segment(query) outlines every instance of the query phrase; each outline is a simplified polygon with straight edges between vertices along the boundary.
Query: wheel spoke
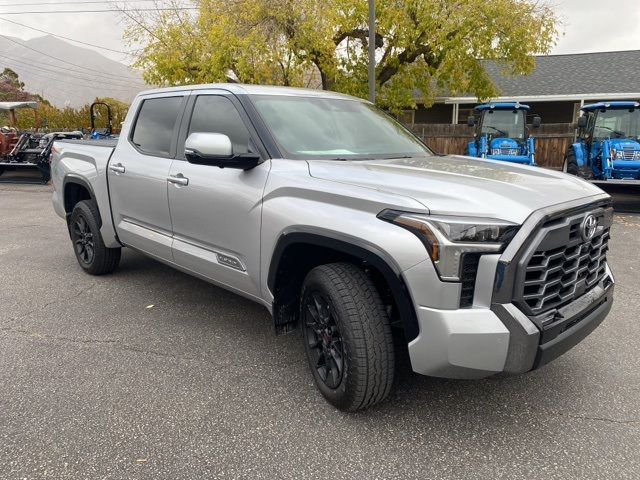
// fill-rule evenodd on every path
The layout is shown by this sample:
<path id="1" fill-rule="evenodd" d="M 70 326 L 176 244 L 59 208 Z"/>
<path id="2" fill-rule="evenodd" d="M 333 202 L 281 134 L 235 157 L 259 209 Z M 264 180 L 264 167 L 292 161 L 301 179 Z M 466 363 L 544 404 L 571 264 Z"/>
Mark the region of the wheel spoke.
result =
<path id="1" fill-rule="evenodd" d="M 338 370 L 342 372 L 343 367 L 342 348 L 338 349 L 332 346 L 331 352 L 331 356 L 336 365 Z"/>
<path id="2" fill-rule="evenodd" d="M 331 388 L 335 388 L 339 385 L 341 376 L 341 370 L 337 366 L 332 356 L 327 363 L 328 369 L 327 375 L 327 379 L 326 384 Z"/>
<path id="3" fill-rule="evenodd" d="M 79 216 L 78 219 L 78 223 L 80 230 L 82 233 L 86 233 L 87 229 L 87 225 L 85 220 L 83 216 Z"/>
<path id="4" fill-rule="evenodd" d="M 329 298 L 321 291 L 311 291 L 304 298 L 304 319 L 303 328 L 310 362 L 318 377 L 328 388 L 335 389 L 340 385 L 343 377 L 344 364 L 342 339 L 337 324 L 337 320 Z"/>
<path id="5" fill-rule="evenodd" d="M 311 326 L 312 325 L 317 325 L 319 320 L 319 317 L 317 308 L 313 305 L 311 303 L 307 302 L 307 309 L 313 320 L 310 324 L 308 321 L 307 325 Z"/>
<path id="6" fill-rule="evenodd" d="M 312 295 L 312 298 L 315 304 L 316 309 L 318 313 L 317 319 L 323 324 L 327 323 L 326 322 L 326 314 L 325 312 L 326 308 L 324 304 L 326 303 L 315 291 Z"/>

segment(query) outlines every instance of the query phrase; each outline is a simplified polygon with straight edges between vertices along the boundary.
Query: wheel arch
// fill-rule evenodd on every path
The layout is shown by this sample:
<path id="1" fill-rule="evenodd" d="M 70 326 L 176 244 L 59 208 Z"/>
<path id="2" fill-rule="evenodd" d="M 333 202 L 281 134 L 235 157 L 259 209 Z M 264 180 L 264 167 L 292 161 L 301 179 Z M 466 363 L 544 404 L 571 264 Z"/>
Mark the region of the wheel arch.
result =
<path id="1" fill-rule="evenodd" d="M 96 204 L 99 213 L 99 209 L 94 191 L 90 183 L 84 178 L 71 174 L 64 177 L 62 189 L 64 206 L 66 214 L 68 220 L 76 204 L 81 201 L 86 200 L 93 200 Z M 100 227 L 102 222 L 100 217 Z"/>
<path id="2" fill-rule="evenodd" d="M 299 290 L 307 272 L 316 266 L 337 261 L 346 261 L 360 266 L 371 276 L 377 288 L 387 290 L 379 292 L 384 299 L 390 300 L 395 309 L 407 343 L 419 335 L 419 327 L 410 294 L 401 275 L 401 271 L 390 256 L 375 246 L 365 242 L 357 242 L 350 238 L 341 238 L 328 232 L 321 233 L 297 231 L 282 234 L 276 244 L 270 261 L 267 279 L 267 286 L 274 296 L 273 307 L 274 320 L 277 333 L 283 333 L 289 330 L 286 325 L 296 324 Z"/>

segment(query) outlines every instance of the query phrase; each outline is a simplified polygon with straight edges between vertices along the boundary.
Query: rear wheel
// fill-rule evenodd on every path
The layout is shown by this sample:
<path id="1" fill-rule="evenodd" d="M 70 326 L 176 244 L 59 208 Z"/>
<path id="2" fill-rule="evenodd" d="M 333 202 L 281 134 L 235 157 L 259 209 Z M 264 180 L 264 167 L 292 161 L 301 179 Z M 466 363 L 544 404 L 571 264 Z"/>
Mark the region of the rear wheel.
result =
<path id="1" fill-rule="evenodd" d="M 99 211 L 93 200 L 84 200 L 76 204 L 71 215 L 69 223 L 69 231 L 78 263 L 88 273 L 94 275 L 100 275 L 113 272 L 119 264 L 121 253 L 121 248 L 109 248 L 105 246 L 99 229 L 100 221 Z"/>
<path id="2" fill-rule="evenodd" d="M 304 345 L 311 372 L 317 387 L 329 403 L 342 410 L 353 411 L 371 406 L 385 399 L 391 390 L 394 372 L 394 349 L 390 323 L 383 303 L 373 283 L 361 269 L 347 263 L 337 263 L 315 267 L 306 277 L 302 288 L 300 312 Z"/>

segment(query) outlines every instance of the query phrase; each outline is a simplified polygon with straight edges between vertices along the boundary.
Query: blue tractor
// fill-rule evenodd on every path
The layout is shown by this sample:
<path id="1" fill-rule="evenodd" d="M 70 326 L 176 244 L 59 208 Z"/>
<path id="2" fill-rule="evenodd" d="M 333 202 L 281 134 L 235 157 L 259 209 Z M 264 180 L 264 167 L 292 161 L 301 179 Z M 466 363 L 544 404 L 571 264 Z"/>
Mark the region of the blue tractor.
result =
<path id="1" fill-rule="evenodd" d="M 583 114 L 578 120 L 578 135 L 575 143 L 570 146 L 564 160 L 563 171 L 590 180 L 617 180 L 621 181 L 640 180 L 640 103 L 631 101 L 613 101 L 596 103 L 582 107 Z"/>
<path id="2" fill-rule="evenodd" d="M 527 124 L 527 115 L 531 107 L 515 102 L 503 102 L 482 104 L 474 108 L 475 115 L 469 116 L 468 125 L 476 128 L 474 135 L 474 140 L 468 143 L 467 150 L 468 156 L 516 163 L 535 166 L 535 138 L 529 135 Z M 533 116 L 531 127 L 538 128 L 541 123 L 540 116 Z M 476 116 L 479 116 L 479 121 L 476 121 Z"/>

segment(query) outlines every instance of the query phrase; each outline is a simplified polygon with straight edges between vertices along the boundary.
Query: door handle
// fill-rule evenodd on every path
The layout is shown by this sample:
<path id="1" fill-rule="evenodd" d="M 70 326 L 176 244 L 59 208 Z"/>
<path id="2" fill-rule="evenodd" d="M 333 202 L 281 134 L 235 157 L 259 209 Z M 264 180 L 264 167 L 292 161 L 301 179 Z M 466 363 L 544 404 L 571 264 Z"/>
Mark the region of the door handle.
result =
<path id="1" fill-rule="evenodd" d="M 118 163 L 114 165 L 110 165 L 109 168 L 112 171 L 117 174 L 121 174 L 125 173 L 125 167 L 120 163 Z"/>
<path id="2" fill-rule="evenodd" d="M 183 176 L 183 174 L 179 173 L 176 176 L 172 175 L 166 178 L 169 182 L 174 184 L 183 186 L 187 186 L 189 182 L 189 179 Z"/>

